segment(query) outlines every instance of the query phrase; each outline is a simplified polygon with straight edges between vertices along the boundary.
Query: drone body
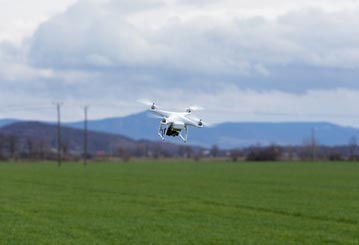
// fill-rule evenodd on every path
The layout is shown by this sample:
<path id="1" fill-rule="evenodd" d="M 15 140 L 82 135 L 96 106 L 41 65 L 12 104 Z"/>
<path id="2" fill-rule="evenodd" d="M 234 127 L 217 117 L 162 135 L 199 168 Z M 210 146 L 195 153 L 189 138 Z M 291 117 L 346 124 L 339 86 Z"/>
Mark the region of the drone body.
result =
<path id="1" fill-rule="evenodd" d="M 162 140 L 165 140 L 166 136 L 179 137 L 185 142 L 187 142 L 188 136 L 188 128 L 192 126 L 193 127 L 202 128 L 204 125 L 203 121 L 190 116 L 195 109 L 199 109 L 199 107 L 193 107 L 188 109 L 184 112 L 173 112 L 159 109 L 154 103 L 145 103 L 150 105 L 149 111 L 158 116 L 162 119 L 160 123 L 158 134 Z M 185 131 L 185 135 L 182 134 L 182 131 Z"/>

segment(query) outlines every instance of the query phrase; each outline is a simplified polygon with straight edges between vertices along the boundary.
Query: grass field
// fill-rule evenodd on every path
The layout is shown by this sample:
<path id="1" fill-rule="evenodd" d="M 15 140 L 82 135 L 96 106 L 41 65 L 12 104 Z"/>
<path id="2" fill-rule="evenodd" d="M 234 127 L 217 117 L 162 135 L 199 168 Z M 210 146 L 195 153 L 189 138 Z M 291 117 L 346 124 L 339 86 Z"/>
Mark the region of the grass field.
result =
<path id="1" fill-rule="evenodd" d="M 136 161 L 124 164 L 104 163 L 89 164 L 86 168 L 79 164 L 65 164 L 59 169 L 55 163 L 0 163 L 0 244 L 176 244 L 359 244 L 359 163 L 246 163 L 202 162 L 198 163 L 173 161 L 166 162 Z"/>

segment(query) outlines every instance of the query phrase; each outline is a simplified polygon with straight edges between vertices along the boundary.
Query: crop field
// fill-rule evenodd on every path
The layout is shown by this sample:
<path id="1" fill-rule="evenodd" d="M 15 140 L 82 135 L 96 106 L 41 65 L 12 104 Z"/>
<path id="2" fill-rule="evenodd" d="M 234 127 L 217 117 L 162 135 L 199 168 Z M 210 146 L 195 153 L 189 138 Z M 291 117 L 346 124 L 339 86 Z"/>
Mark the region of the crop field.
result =
<path id="1" fill-rule="evenodd" d="M 359 244 L 359 163 L 313 163 L 305 162 L 284 163 L 233 163 L 217 161 L 202 161 L 197 163 L 189 161 L 134 161 L 127 163 L 90 163 L 87 167 L 73 163 L 66 163 L 60 168 L 54 163 L 0 163 L 0 244 L 329 244 Z"/>

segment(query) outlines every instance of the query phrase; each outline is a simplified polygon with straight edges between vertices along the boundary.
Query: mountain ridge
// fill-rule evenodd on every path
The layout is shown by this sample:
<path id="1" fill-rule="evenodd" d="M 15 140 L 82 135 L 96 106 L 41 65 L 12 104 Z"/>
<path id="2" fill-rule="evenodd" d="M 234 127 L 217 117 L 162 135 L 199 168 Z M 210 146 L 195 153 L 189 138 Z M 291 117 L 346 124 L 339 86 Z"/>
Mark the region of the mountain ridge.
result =
<path id="1" fill-rule="evenodd" d="M 359 129 L 352 127 L 347 127 L 325 122 L 226 122 L 215 125 L 212 127 L 199 129 L 195 128 L 190 128 L 189 133 L 189 144 L 198 145 L 204 147 L 209 147 L 216 145 L 226 149 L 249 146 L 258 144 L 263 145 L 275 144 L 282 145 L 300 145 L 311 137 L 312 131 L 314 128 L 314 133 L 320 144 L 331 146 L 348 144 L 350 138 L 359 136 Z M 115 117 L 88 121 L 88 128 L 92 131 L 126 136 L 131 139 L 138 140 L 145 140 L 158 141 L 160 140 L 157 134 L 159 119 L 151 118 L 148 112 L 142 112 L 122 117 Z M 83 129 L 83 121 L 75 122 L 63 123 L 64 126 L 79 129 Z M 167 138 L 169 142 L 180 144 L 183 143 L 177 138 Z M 12 120 L 0 120 L 0 127 L 7 123 L 11 124 Z M 20 120 L 11 119 L 16 122 Z"/>
<path id="2" fill-rule="evenodd" d="M 101 152 L 111 155 L 114 153 L 125 150 L 137 156 L 141 155 L 146 156 L 155 152 L 164 155 L 171 153 L 173 154 L 181 151 L 184 145 L 168 144 L 160 141 L 138 140 L 132 139 L 128 137 L 116 134 L 112 134 L 104 132 L 93 131 L 89 130 L 88 133 L 88 147 L 89 153 L 94 154 Z M 11 141 L 20 148 L 29 148 L 29 144 L 33 146 L 44 147 L 55 149 L 57 148 L 57 125 L 33 121 L 23 121 L 7 125 L 0 128 L 0 132 L 1 140 Z M 64 126 L 61 128 L 62 140 L 62 145 L 67 149 L 76 155 L 80 155 L 83 153 L 84 137 L 84 130 Z M 202 149 L 196 146 L 191 146 L 193 150 L 197 151 Z M 10 137 L 16 137 L 11 139 Z"/>

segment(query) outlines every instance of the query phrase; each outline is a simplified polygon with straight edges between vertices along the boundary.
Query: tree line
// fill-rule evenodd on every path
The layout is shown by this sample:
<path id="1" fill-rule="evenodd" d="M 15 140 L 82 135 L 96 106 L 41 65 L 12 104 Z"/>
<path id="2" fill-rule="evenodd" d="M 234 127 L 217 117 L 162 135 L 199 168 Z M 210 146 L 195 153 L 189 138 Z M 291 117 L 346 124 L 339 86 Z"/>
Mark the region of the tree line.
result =
<path id="1" fill-rule="evenodd" d="M 188 145 L 178 145 L 175 147 L 166 147 L 166 144 L 155 142 L 141 142 L 129 148 L 123 145 L 114 145 L 111 150 L 101 150 L 90 152 L 86 157 L 90 160 L 101 160 L 120 159 L 124 161 L 128 161 L 132 158 L 150 158 L 154 159 L 165 158 L 176 158 L 193 159 L 199 161 L 205 158 L 210 158 L 214 159 L 218 158 L 233 161 L 277 161 L 284 160 L 289 161 L 304 160 L 308 161 L 325 160 L 330 160 L 335 161 L 346 160 L 355 161 L 359 160 L 359 153 L 357 139 L 355 136 L 348 140 L 348 144 L 341 146 L 325 146 L 321 145 L 314 139 L 304 140 L 302 145 L 284 146 L 275 145 L 275 144 L 265 146 L 257 145 L 228 150 L 219 147 L 215 145 L 210 148 L 196 147 Z M 0 160 L 4 161 L 29 160 L 56 160 L 58 151 L 56 145 L 57 142 L 49 142 L 44 140 L 33 138 L 21 138 L 15 135 L 4 134 L 0 134 Z M 60 148 L 63 160 L 74 161 L 80 161 L 84 156 L 83 152 L 77 148 L 75 151 L 68 142 L 63 142 Z"/>

